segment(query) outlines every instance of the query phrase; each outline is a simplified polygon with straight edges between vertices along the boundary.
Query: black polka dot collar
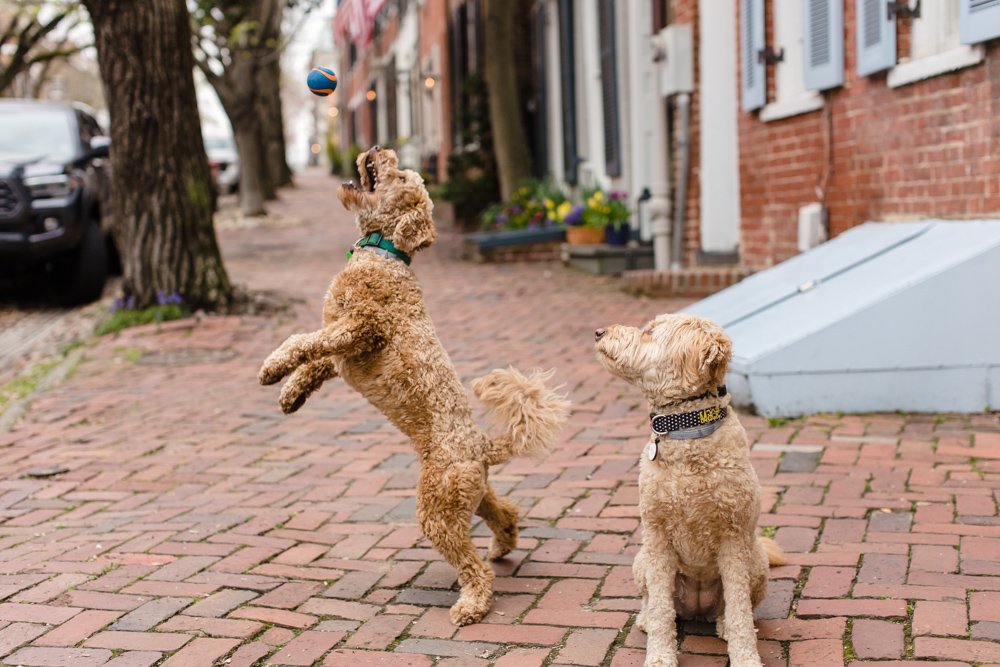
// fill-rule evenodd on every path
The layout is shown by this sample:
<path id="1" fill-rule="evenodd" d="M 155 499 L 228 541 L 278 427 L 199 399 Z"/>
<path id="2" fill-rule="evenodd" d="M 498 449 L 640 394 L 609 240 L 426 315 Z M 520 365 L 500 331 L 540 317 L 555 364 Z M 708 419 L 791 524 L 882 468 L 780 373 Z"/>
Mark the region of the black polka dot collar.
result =
<path id="1" fill-rule="evenodd" d="M 672 414 L 650 413 L 650 420 L 653 433 L 659 436 L 665 436 L 672 439 L 693 439 L 707 437 L 720 427 L 728 412 L 727 407 L 715 406 L 687 412 Z M 715 391 L 710 391 L 689 399 L 685 402 L 703 399 L 713 394 L 721 398 L 727 394 L 726 386 L 722 385 Z"/>

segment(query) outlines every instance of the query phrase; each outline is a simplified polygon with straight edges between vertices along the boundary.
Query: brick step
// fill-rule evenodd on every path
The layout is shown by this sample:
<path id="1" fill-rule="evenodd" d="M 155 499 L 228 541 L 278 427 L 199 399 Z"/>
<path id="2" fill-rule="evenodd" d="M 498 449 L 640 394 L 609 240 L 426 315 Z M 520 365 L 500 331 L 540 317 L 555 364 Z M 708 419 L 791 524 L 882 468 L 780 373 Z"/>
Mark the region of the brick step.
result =
<path id="1" fill-rule="evenodd" d="M 627 271 L 623 274 L 624 288 L 628 293 L 665 297 L 705 297 L 735 284 L 753 273 L 750 268 L 737 266 L 705 266 L 684 268 L 670 271 L 646 270 Z"/>

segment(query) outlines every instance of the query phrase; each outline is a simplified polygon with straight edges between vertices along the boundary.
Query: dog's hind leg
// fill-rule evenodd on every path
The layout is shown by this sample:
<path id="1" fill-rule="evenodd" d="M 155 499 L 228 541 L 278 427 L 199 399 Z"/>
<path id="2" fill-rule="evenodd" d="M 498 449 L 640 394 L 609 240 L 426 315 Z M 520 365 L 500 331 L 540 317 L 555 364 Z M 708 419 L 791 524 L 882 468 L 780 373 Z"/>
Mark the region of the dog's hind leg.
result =
<path id="1" fill-rule="evenodd" d="M 515 503 L 507 499 L 498 497 L 495 492 L 487 483 L 486 492 L 476 511 L 477 516 L 481 516 L 494 535 L 488 554 L 488 560 L 496 560 L 502 558 L 515 548 L 517 544 L 519 509 Z"/>
<path id="2" fill-rule="evenodd" d="M 438 552 L 457 570 L 460 596 L 449 612 L 451 621 L 457 625 L 466 625 L 480 621 L 488 612 L 492 603 L 493 570 L 478 555 L 470 534 L 472 514 L 484 495 L 485 471 L 481 464 L 469 462 L 450 465 L 444 468 L 434 465 L 425 465 L 419 480 L 416 512 L 422 530 Z"/>
<path id="3" fill-rule="evenodd" d="M 325 357 L 301 365 L 293 371 L 289 378 L 283 386 L 279 398 L 279 405 L 284 413 L 289 414 L 298 410 L 312 393 L 319 389 L 324 382 L 339 375 L 336 357 Z"/>

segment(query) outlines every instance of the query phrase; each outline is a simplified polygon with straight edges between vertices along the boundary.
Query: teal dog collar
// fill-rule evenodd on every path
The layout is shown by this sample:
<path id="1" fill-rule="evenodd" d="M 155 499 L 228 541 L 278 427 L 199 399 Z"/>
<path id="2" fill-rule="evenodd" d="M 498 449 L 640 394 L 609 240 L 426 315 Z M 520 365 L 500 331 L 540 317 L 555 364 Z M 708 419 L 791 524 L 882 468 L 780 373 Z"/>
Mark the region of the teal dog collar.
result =
<path id="1" fill-rule="evenodd" d="M 412 260 L 408 254 L 396 248 L 394 244 L 389 240 L 383 237 L 380 232 L 374 232 L 359 239 L 347 253 L 348 260 L 352 257 L 354 250 L 362 248 L 368 248 L 383 256 L 403 261 L 406 265 L 410 265 Z"/>

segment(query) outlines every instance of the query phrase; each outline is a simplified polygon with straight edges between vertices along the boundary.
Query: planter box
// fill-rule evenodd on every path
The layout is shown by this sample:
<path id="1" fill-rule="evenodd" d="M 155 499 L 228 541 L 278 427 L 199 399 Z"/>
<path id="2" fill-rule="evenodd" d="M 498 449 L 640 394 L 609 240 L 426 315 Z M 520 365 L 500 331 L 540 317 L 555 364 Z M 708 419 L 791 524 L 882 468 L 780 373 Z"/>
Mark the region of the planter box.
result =
<path id="1" fill-rule="evenodd" d="M 560 259 L 560 247 L 565 241 L 565 228 L 541 228 L 504 231 L 472 233 L 466 237 L 463 250 L 463 258 L 479 262 L 544 261 L 554 261 Z"/>
<path id="2" fill-rule="evenodd" d="M 599 275 L 618 275 L 628 271 L 643 269 L 651 269 L 653 265 L 653 250 L 651 246 L 610 246 L 605 244 L 585 245 L 571 245 L 567 244 L 562 247 L 562 261 L 568 266 Z"/>

